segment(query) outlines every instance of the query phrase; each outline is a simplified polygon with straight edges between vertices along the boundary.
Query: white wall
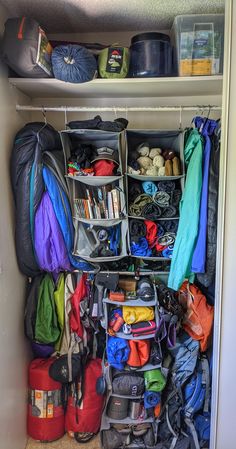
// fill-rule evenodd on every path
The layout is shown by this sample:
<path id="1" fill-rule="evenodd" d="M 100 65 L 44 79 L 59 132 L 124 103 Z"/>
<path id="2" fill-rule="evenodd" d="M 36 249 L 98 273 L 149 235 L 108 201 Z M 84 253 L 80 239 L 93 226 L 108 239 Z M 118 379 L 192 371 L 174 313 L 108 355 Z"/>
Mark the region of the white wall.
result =
<path id="1" fill-rule="evenodd" d="M 8 86 L 7 72 L 2 63 L 0 63 L 0 336 L 0 449 L 24 449 L 26 440 L 26 408 L 28 351 L 24 336 L 23 323 L 25 279 L 19 272 L 16 260 L 14 241 L 14 215 L 9 173 L 9 161 L 14 135 L 29 118 L 26 114 L 21 115 L 15 112 L 16 96 L 16 91 Z M 1 7 L 0 14 L 1 19 L 0 28 L 1 35 L 6 15 Z M 18 95 L 18 101 L 28 101 L 22 95 Z"/>
<path id="2" fill-rule="evenodd" d="M 236 312 L 235 254 L 236 242 L 236 151 L 235 145 L 236 99 L 236 2 L 232 0 L 233 11 L 232 18 L 233 29 L 232 36 L 230 81 L 229 104 L 229 120 L 227 133 L 228 137 L 226 192 L 224 246 L 223 271 L 223 292 L 221 327 L 221 342 L 220 365 L 219 392 L 219 405 L 216 449 L 236 449 L 236 356 L 235 344 Z"/>

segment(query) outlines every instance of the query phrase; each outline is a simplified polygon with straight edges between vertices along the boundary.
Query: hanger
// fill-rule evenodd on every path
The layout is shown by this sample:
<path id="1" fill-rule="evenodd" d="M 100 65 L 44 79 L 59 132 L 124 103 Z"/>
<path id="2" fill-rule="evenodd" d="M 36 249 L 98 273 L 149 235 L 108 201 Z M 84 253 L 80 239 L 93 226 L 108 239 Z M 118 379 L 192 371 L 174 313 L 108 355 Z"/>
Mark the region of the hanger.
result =
<path id="1" fill-rule="evenodd" d="M 179 113 L 179 129 L 182 130 L 182 106 L 180 106 L 179 111 L 180 115 Z"/>
<path id="2" fill-rule="evenodd" d="M 44 106 L 42 106 L 42 114 L 44 119 L 44 123 L 42 127 L 40 129 L 37 134 L 38 137 L 40 133 L 45 127 L 46 127 L 48 123 L 47 124 L 46 112 L 44 108 Z"/>
<path id="3" fill-rule="evenodd" d="M 115 106 L 113 106 L 113 110 L 115 115 L 115 119 L 117 119 L 117 111 Z"/>
<path id="4" fill-rule="evenodd" d="M 207 119 L 209 119 L 210 114 L 211 112 L 212 106 L 210 105 L 209 104 L 208 109 Z"/>
<path id="5" fill-rule="evenodd" d="M 127 121 L 128 119 L 128 108 L 126 104 L 125 109 L 125 117 Z"/>
<path id="6" fill-rule="evenodd" d="M 64 113 L 65 127 L 66 130 L 67 128 L 67 122 L 68 124 L 67 117 L 67 108 L 65 105 Z"/>

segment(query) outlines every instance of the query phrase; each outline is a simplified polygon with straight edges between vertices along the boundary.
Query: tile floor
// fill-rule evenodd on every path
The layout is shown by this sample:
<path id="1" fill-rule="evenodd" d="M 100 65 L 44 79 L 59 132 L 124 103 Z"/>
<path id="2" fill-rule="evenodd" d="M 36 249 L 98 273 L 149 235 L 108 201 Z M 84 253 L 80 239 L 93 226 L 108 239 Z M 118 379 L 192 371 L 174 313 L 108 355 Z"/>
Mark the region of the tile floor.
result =
<path id="1" fill-rule="evenodd" d="M 28 443 L 26 447 L 26 449 L 101 449 L 99 435 L 98 435 L 89 442 L 85 444 L 81 444 L 77 443 L 74 439 L 70 438 L 66 435 L 64 437 L 59 440 L 49 443 L 42 443 L 32 440 L 34 439 L 29 438 Z"/>

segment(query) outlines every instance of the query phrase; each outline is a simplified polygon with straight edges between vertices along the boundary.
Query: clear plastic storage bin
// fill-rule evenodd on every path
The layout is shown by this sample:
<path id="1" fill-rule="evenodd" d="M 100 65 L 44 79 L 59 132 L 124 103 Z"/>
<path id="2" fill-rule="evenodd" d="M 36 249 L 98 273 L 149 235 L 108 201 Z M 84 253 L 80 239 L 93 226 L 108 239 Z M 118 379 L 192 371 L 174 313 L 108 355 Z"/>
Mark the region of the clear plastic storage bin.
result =
<path id="1" fill-rule="evenodd" d="M 210 15 L 185 15 L 177 16 L 174 21 L 171 32 L 172 43 L 174 48 L 174 60 L 176 72 L 181 76 L 215 75 L 223 73 L 224 22 L 224 14 L 212 14 Z"/>

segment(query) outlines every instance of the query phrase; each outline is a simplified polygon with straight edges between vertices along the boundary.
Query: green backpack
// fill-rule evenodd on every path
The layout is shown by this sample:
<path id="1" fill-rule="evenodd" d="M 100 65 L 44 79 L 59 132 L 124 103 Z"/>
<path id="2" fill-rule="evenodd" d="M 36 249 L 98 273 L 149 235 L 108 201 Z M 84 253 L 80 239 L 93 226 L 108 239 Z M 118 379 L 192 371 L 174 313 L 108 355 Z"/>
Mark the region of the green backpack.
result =
<path id="1" fill-rule="evenodd" d="M 36 320 L 35 327 L 35 340 L 40 343 L 47 344 L 55 343 L 59 339 L 61 332 L 60 325 L 58 324 L 58 320 L 56 310 L 56 306 L 54 296 L 54 291 L 55 287 L 53 279 L 51 275 L 47 274 L 43 277 L 40 285 L 39 292 L 37 308 Z"/>
<path id="2" fill-rule="evenodd" d="M 99 70 L 99 74 L 101 78 L 124 78 L 128 75 L 129 67 L 129 50 L 127 47 L 123 47 L 114 45 L 104 49 L 100 52 L 99 57 L 98 64 Z"/>

